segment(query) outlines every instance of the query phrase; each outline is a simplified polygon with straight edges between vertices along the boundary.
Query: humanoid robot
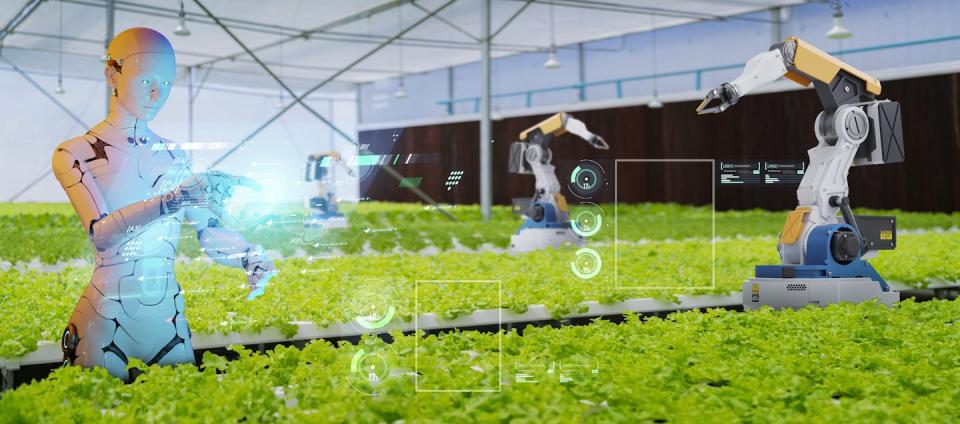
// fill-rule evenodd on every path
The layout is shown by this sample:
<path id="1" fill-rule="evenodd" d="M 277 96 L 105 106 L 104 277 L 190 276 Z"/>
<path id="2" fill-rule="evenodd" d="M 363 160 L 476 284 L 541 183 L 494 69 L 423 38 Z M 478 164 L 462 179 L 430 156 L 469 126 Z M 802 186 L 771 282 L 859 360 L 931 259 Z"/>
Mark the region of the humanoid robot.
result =
<path id="1" fill-rule="evenodd" d="M 305 171 L 305 181 L 315 183 L 317 190 L 316 195 L 305 200 L 306 206 L 313 214 L 304 224 L 314 226 L 321 226 L 325 228 L 345 228 L 349 225 L 347 219 L 339 210 L 336 195 L 336 186 L 335 173 L 333 169 L 334 165 L 341 165 L 347 170 L 348 174 L 352 174 L 352 170 L 343 163 L 339 153 L 334 151 L 309 154 Z"/>
<path id="2" fill-rule="evenodd" d="M 182 222 L 188 222 L 196 229 L 201 247 L 217 263 L 246 270 L 251 298 L 258 297 L 277 270 L 262 249 L 221 224 L 226 220 L 223 205 L 237 185 L 255 187 L 251 180 L 215 171 L 192 174 L 190 160 L 176 145 L 152 132 L 147 125 L 165 103 L 175 76 L 175 54 L 169 42 L 162 34 L 147 28 L 131 28 L 117 35 L 109 46 L 104 74 L 111 90 L 110 111 L 106 119 L 81 136 L 63 142 L 56 148 L 52 160 L 53 170 L 71 202 L 95 249 L 95 268 L 90 282 L 81 297 L 61 338 L 65 364 L 106 368 L 113 376 L 128 380 L 127 362 L 136 357 L 149 364 L 195 363 L 190 332 L 184 311 L 184 293 L 174 276 L 174 262 Z"/>
<path id="3" fill-rule="evenodd" d="M 794 36 L 747 61 L 741 77 L 710 91 L 697 109 L 698 114 L 723 112 L 758 87 L 784 77 L 805 86 L 813 85 L 824 109 L 817 117 L 813 127 L 819 144 L 808 151 L 810 162 L 797 191 L 798 207 L 789 213 L 777 244 L 782 264 L 756 266 L 756 277 L 743 283 L 744 308 L 754 309 L 763 305 L 798 308 L 808 304 L 825 305 L 842 301 L 857 302 L 875 298 L 880 302 L 889 305 L 899 300 L 899 293 L 893 291 L 865 259 L 875 256 L 879 250 L 890 250 L 896 247 L 895 217 L 889 216 L 855 216 L 851 210 L 848 194 L 847 173 L 851 166 L 903 162 L 904 155 L 899 102 L 876 100 L 882 89 L 878 80 Z"/>
<path id="4" fill-rule="evenodd" d="M 552 152 L 549 147 L 554 138 L 569 132 L 581 138 L 596 149 L 608 151 L 609 147 L 602 137 L 592 133 L 587 129 L 584 123 L 561 111 L 521 133 L 518 141 L 511 144 L 508 169 L 510 173 L 525 174 L 535 174 L 535 192 L 533 198 L 521 198 L 513 200 L 513 212 L 525 216 L 524 222 L 516 234 L 511 237 L 511 250 L 519 252 L 524 252 L 549 247 L 557 247 L 567 243 L 575 245 L 583 245 L 583 240 L 573 231 L 568 217 L 569 211 L 566 199 L 560 192 L 561 187 L 552 164 Z"/>

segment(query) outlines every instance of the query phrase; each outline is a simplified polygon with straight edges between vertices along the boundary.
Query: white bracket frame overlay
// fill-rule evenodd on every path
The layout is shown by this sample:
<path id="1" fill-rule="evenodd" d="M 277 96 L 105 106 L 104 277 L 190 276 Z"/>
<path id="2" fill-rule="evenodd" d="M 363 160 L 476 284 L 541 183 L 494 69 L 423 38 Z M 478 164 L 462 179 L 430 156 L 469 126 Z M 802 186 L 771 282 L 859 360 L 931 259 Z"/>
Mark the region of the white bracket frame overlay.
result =
<path id="1" fill-rule="evenodd" d="M 614 289 L 645 290 L 693 290 L 712 289 L 716 287 L 716 173 L 715 159 L 615 159 L 614 170 L 614 230 L 615 234 L 614 241 Z M 710 236 L 711 252 L 711 277 L 709 286 L 676 287 L 670 286 L 641 286 L 637 287 L 621 286 L 619 282 L 619 250 L 618 252 L 619 242 L 618 228 L 619 224 L 618 213 L 619 202 L 618 173 L 620 163 L 710 163 L 711 209 L 711 232 Z"/>
<path id="2" fill-rule="evenodd" d="M 415 393 L 442 392 L 461 392 L 498 393 L 502 391 L 503 379 L 503 323 L 502 280 L 415 280 L 415 300 L 414 323 L 415 347 L 414 353 L 415 357 L 415 370 Z M 497 283 L 498 301 L 496 310 L 497 318 L 496 322 L 497 326 L 498 352 L 497 389 L 421 389 L 419 385 L 419 339 L 420 318 L 435 318 L 435 314 L 430 313 L 422 315 L 419 309 L 419 287 L 421 283 Z M 490 310 L 474 311 L 471 315 L 494 312 Z"/>

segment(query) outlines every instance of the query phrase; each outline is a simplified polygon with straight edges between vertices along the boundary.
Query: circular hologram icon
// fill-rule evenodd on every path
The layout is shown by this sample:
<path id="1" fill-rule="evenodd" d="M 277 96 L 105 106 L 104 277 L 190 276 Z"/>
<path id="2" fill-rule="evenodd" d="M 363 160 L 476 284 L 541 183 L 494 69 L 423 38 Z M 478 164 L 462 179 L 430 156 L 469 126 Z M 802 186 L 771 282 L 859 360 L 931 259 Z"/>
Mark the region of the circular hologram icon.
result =
<path id="1" fill-rule="evenodd" d="M 378 388 L 383 382 L 391 377 L 391 371 L 394 366 L 399 363 L 397 354 L 391 346 L 379 340 L 369 340 L 361 344 L 360 348 L 354 353 L 351 359 L 348 377 L 348 381 L 352 388 L 363 394 L 372 395 L 378 394 Z"/>
<path id="2" fill-rule="evenodd" d="M 228 200 L 226 204 L 227 214 L 235 221 L 234 225 L 244 228 L 254 227 L 265 221 L 276 209 L 282 189 L 276 179 L 269 178 L 254 178 L 259 187 L 255 188 L 236 186 L 232 196 Z"/>
<path id="3" fill-rule="evenodd" d="M 589 237 L 597 234 L 603 226 L 602 209 L 595 204 L 587 202 L 583 204 L 575 206 L 571 212 L 571 226 L 573 231 L 578 235 L 582 237 Z"/>
<path id="4" fill-rule="evenodd" d="M 585 280 L 590 279 L 598 275 L 602 267 L 602 261 L 598 252 L 591 248 L 581 248 L 576 252 L 574 261 L 570 262 L 572 272 L 579 278 Z"/>
<path id="5" fill-rule="evenodd" d="M 605 175 L 603 169 L 597 162 L 590 160 L 581 160 L 571 173 L 568 183 L 569 188 L 574 195 L 580 198 L 587 199 L 591 198 L 599 192 L 605 184 Z"/>
<path id="6" fill-rule="evenodd" d="M 352 327 L 362 333 L 373 332 L 383 328 L 393 321 L 397 312 L 396 308 L 392 303 L 394 287 L 382 280 L 376 279 L 366 279 L 352 285 L 345 303 L 345 316 L 352 317 L 349 322 Z"/>
<path id="7" fill-rule="evenodd" d="M 307 246 L 319 247 L 321 243 L 326 242 L 326 237 L 329 233 L 329 227 L 321 220 L 319 220 L 308 214 L 300 212 L 291 212 L 276 218 L 276 220 L 267 221 L 270 226 L 275 226 L 290 234 L 292 244 Z"/>

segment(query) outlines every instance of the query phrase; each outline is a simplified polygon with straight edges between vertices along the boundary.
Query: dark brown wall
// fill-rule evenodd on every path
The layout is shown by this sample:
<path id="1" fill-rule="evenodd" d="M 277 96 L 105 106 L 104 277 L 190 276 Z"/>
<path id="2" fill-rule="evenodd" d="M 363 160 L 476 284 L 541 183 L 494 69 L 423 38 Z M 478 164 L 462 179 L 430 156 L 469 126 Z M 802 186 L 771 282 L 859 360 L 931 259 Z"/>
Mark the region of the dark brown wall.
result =
<path id="1" fill-rule="evenodd" d="M 573 136 L 563 136 L 553 142 L 554 164 L 562 181 L 579 159 L 592 159 L 602 163 L 612 184 L 614 159 L 695 158 L 723 160 L 807 159 L 806 150 L 816 145 L 813 123 L 821 107 L 812 89 L 749 96 L 724 114 L 697 116 L 694 112 L 697 102 L 667 103 L 661 110 L 638 106 L 575 112 L 575 116 L 584 121 L 590 129 L 606 138 L 612 150 L 599 152 Z M 960 210 L 960 75 L 954 74 L 883 82 L 883 97 L 902 103 L 906 161 L 898 164 L 852 167 L 849 176 L 852 203 L 858 207 L 943 211 Z M 404 175 L 424 177 L 421 188 L 440 202 L 479 203 L 478 155 L 478 122 L 469 122 L 405 128 L 393 146 L 389 130 L 360 132 L 360 143 L 373 143 L 376 153 L 439 153 L 439 162 L 397 167 Z M 702 188 L 710 183 L 708 170 L 690 172 L 691 167 L 620 164 L 620 201 L 676 201 L 684 203 L 709 203 L 709 191 Z M 546 115 L 504 119 L 493 123 L 493 183 L 495 204 L 509 204 L 513 197 L 529 197 L 533 189 L 533 177 L 506 173 L 510 144 L 521 131 L 544 119 Z M 795 186 L 716 186 L 717 209 L 789 209 L 795 205 Z M 397 182 L 381 171 L 368 182 L 366 196 L 374 200 L 419 201 L 409 190 L 398 188 Z M 448 173 L 456 169 L 466 170 L 460 186 L 448 191 L 442 185 Z M 592 199 L 598 202 L 612 201 L 612 188 Z"/>

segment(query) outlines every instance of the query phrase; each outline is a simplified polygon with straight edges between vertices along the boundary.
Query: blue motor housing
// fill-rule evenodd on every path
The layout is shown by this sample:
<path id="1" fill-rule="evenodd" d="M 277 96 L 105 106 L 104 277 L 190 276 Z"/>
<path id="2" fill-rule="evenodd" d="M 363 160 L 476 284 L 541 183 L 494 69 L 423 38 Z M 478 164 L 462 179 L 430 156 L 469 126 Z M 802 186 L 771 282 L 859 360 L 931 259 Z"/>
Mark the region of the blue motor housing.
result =
<path id="1" fill-rule="evenodd" d="M 859 235 L 854 228 L 846 224 L 829 224 L 814 226 L 807 238 L 805 257 L 803 265 L 760 265 L 756 267 L 755 275 L 759 278 L 869 278 L 877 282 L 885 292 L 891 290 L 883 279 L 867 261 L 861 257 L 860 239 Z M 853 247 L 855 254 L 845 257 L 838 253 L 838 249 L 842 251 L 844 247 L 836 245 L 837 240 L 856 243 Z M 856 237 L 845 236 L 841 233 L 849 233 Z"/>
<path id="2" fill-rule="evenodd" d="M 532 228 L 570 228 L 570 223 L 566 220 L 561 221 L 555 205 L 548 203 L 538 202 L 534 202 L 530 209 L 538 208 L 536 207 L 542 208 L 543 215 L 539 221 L 535 220 L 530 217 L 526 218 L 517 233 L 525 229 Z"/>

